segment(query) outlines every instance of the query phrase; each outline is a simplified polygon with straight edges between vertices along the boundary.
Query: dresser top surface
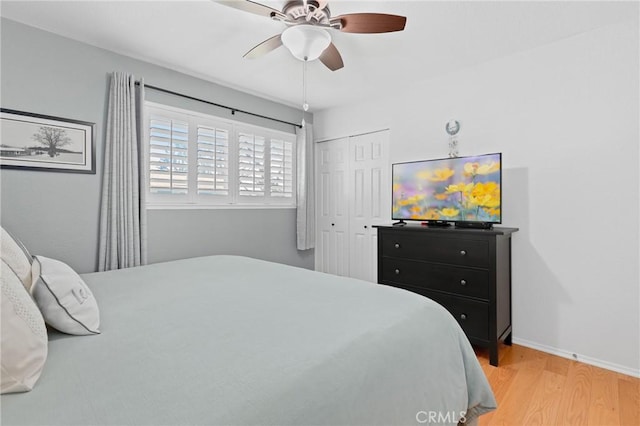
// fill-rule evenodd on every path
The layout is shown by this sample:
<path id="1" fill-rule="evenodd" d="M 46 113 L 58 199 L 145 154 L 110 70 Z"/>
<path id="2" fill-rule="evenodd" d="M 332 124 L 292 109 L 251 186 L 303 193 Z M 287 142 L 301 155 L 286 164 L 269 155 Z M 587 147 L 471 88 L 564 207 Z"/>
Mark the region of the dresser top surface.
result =
<path id="1" fill-rule="evenodd" d="M 427 232 L 451 235 L 455 234 L 457 235 L 462 234 L 485 235 L 508 235 L 518 231 L 520 228 L 500 227 L 494 227 L 490 229 L 461 228 L 457 228 L 453 226 L 447 227 L 430 227 L 425 225 L 409 223 L 401 226 L 395 225 L 375 225 L 374 228 L 389 229 L 393 229 L 394 231 L 411 232 Z"/>

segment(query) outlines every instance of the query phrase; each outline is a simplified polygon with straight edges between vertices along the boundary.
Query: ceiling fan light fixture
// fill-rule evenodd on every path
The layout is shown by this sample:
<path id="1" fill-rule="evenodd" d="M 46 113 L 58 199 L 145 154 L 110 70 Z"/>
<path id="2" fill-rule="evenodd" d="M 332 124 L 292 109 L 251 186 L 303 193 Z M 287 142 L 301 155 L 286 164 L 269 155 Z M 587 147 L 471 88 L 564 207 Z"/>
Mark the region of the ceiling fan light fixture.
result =
<path id="1" fill-rule="evenodd" d="M 292 54 L 296 58 L 303 61 L 312 61 L 318 59 L 322 53 L 331 43 L 331 36 L 326 30 L 310 25 L 295 25 L 288 28 L 282 33 L 281 38 L 282 42 Z"/>

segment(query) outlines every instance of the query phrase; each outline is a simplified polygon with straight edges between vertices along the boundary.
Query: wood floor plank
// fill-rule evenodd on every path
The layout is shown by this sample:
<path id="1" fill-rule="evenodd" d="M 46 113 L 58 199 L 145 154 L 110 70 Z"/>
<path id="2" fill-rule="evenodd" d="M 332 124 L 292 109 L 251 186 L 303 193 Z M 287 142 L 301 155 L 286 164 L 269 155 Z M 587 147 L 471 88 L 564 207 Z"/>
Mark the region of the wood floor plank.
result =
<path id="1" fill-rule="evenodd" d="M 566 377 L 568 373 L 570 364 L 577 361 L 557 356 L 548 355 L 545 367 L 545 370 L 561 375 Z"/>
<path id="2" fill-rule="evenodd" d="M 559 405 L 567 376 L 544 370 L 541 373 L 541 379 L 533 393 L 530 404 L 529 404 L 522 424 L 527 425 L 553 425 L 556 419 Z"/>
<path id="3" fill-rule="evenodd" d="M 588 420 L 588 424 L 592 426 L 613 425 L 618 424 L 620 416 L 619 409 L 618 378 L 613 374 L 607 374 L 600 371 L 595 371 L 596 375 L 592 380 L 592 386 L 589 407 Z"/>
<path id="4" fill-rule="evenodd" d="M 523 355 L 526 350 L 526 348 L 517 345 L 513 345 L 509 350 L 504 352 L 500 354 L 499 366 L 502 367 L 504 366 L 512 368 L 518 368 L 520 362 L 522 361 Z"/>
<path id="5" fill-rule="evenodd" d="M 498 411 L 499 411 L 508 392 L 510 387 L 513 383 L 517 370 L 506 367 L 490 367 L 494 369 L 492 375 L 488 378 L 498 405 Z M 496 411 L 480 416 L 479 426 L 494 424 L 491 420 L 497 411 Z"/>
<path id="6" fill-rule="evenodd" d="M 592 370 L 591 366 L 577 362 L 570 365 L 567 377 L 561 398 L 560 405 L 558 411 L 557 424 L 564 425 L 586 425 L 588 422 L 588 414 L 592 381 L 591 376 Z"/>
<path id="7" fill-rule="evenodd" d="M 636 382 L 640 379 L 631 376 L 620 373 L 616 373 L 616 374 L 618 378 L 627 381 Z"/>
<path id="8" fill-rule="evenodd" d="M 529 406 L 532 402 L 533 394 L 532 389 L 536 388 L 542 377 L 540 371 L 530 368 L 519 368 L 507 393 L 499 404 L 499 410 L 493 415 L 492 424 L 497 424 L 522 425 Z"/>
<path id="9" fill-rule="evenodd" d="M 640 422 L 640 379 L 631 378 L 629 375 L 624 378 L 618 378 L 619 404 L 619 414 L 620 420 L 619 424 L 623 426 L 637 426 Z"/>

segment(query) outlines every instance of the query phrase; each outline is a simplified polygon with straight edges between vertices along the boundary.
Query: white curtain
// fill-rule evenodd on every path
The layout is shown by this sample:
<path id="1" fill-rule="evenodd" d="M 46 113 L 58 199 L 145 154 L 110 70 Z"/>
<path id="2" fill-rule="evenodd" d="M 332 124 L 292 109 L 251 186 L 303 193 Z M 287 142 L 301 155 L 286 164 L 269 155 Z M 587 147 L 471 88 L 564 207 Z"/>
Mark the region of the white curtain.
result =
<path id="1" fill-rule="evenodd" d="M 144 208 L 145 200 L 145 176 L 142 158 L 142 111 L 144 96 L 144 85 L 142 79 L 136 94 L 135 76 L 126 73 L 114 72 L 111 79 L 106 130 L 101 210 L 100 218 L 99 271 L 125 268 L 146 264 L 146 213 Z"/>
<path id="2" fill-rule="evenodd" d="M 297 142 L 297 250 L 307 250 L 315 247 L 315 214 L 314 173 L 314 157 L 313 132 L 311 124 L 305 124 L 304 128 L 296 128 Z"/>

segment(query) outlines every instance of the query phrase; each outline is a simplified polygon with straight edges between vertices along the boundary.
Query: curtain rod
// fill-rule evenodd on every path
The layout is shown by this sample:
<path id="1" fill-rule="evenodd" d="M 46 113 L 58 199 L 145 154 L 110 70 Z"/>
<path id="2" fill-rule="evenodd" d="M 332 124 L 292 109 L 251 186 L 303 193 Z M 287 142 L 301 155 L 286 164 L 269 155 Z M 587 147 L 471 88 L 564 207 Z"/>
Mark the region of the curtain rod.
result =
<path id="1" fill-rule="evenodd" d="M 291 125 L 295 127 L 302 128 L 301 124 L 294 123 L 254 113 L 236 108 L 231 107 L 223 105 L 199 98 L 169 90 L 155 86 L 149 85 L 145 83 L 143 87 L 150 89 L 169 94 L 204 103 L 218 107 L 223 108 L 230 110 L 233 116 L 237 112 L 238 112 L 252 116 L 261 118 L 285 124 Z M 136 81 L 135 85 L 140 85 L 140 81 Z"/>

